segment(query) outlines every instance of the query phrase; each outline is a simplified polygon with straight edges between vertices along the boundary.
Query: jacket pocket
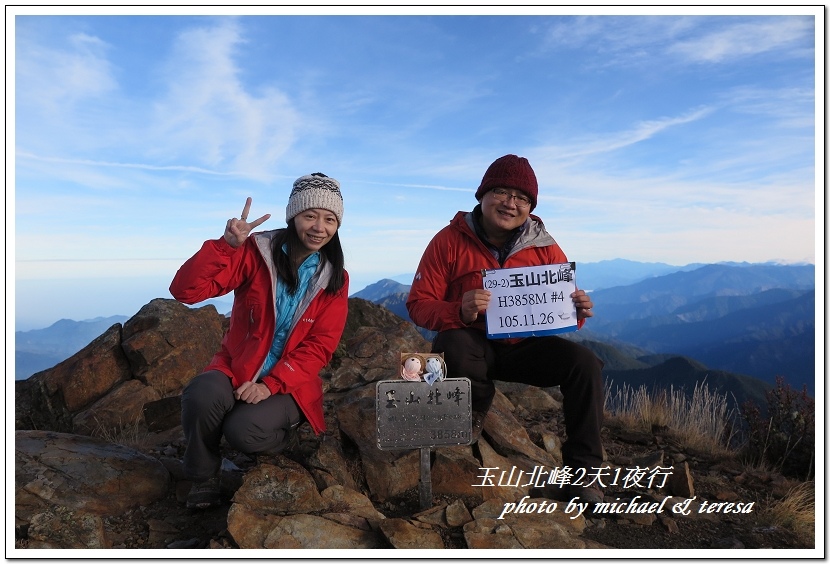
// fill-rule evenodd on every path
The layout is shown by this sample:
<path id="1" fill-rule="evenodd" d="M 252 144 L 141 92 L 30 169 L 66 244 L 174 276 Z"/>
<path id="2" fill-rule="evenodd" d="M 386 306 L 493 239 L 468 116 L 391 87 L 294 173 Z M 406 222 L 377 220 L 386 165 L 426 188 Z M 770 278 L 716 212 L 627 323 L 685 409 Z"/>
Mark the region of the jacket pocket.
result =
<path id="1" fill-rule="evenodd" d="M 228 333 L 226 347 L 232 357 L 236 358 L 239 353 L 248 345 L 252 337 L 258 334 L 258 329 L 262 321 L 262 304 L 257 302 L 246 302 L 240 307 L 234 307 L 231 316 L 231 322 Z"/>

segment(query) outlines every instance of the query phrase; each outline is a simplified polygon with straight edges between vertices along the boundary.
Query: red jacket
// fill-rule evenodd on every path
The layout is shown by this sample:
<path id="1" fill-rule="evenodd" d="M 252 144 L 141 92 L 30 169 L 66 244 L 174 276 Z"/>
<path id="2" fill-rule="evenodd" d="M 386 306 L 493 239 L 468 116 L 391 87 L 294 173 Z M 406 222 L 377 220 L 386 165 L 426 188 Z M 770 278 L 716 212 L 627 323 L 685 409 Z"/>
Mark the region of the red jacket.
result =
<path id="1" fill-rule="evenodd" d="M 476 234 L 472 225 L 473 213 L 459 211 L 449 225 L 436 234 L 427 247 L 421 259 L 410 290 L 406 305 L 411 319 L 418 326 L 435 331 L 443 331 L 456 328 L 475 327 L 485 331 L 485 321 L 482 315 L 471 325 L 464 324 L 460 317 L 462 295 L 470 290 L 483 288 L 482 269 L 491 269 L 546 265 L 568 262 L 566 255 L 545 229 L 541 219 L 532 215 L 528 226 L 518 240 L 502 266 Z M 579 327 L 585 321 L 580 319 Z"/>
<path id="2" fill-rule="evenodd" d="M 244 382 L 256 380 L 271 346 L 276 326 L 275 297 L 276 272 L 271 255 L 271 241 L 277 231 L 252 234 L 240 248 L 231 247 L 223 238 L 206 241 L 198 252 L 181 266 L 170 285 L 171 294 L 182 303 L 193 304 L 234 291 L 234 300 L 229 329 L 222 342 L 221 347 L 204 371 L 219 370 L 231 378 L 234 390 Z M 330 360 L 344 331 L 348 306 L 348 280 L 335 296 L 324 291 L 331 275 L 331 264 L 322 260 L 321 265 L 310 281 L 308 291 L 298 306 L 280 360 L 261 380 L 273 394 L 291 394 L 317 434 L 325 430 L 322 382 L 318 374 Z"/>

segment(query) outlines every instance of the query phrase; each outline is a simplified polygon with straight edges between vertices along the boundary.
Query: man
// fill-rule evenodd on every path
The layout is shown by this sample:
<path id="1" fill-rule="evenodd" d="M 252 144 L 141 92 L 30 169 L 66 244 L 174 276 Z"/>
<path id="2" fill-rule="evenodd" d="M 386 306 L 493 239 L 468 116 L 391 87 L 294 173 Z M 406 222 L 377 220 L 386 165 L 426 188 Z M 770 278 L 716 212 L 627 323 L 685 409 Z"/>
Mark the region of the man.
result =
<path id="1" fill-rule="evenodd" d="M 481 270 L 568 263 L 566 255 L 545 228 L 541 219 L 531 214 L 537 203 L 538 187 L 536 176 L 527 159 L 510 154 L 495 160 L 487 170 L 475 195 L 479 203 L 472 212 L 458 212 L 452 221 L 433 238 L 424 253 L 414 278 L 407 302 L 408 313 L 415 324 L 437 332 L 431 352 L 443 352 L 449 376 L 469 378 L 471 382 L 473 421 L 473 439 L 477 441 L 495 392 L 493 380 L 512 381 L 543 387 L 559 385 L 563 395 L 567 440 L 563 448 L 564 465 L 576 472 L 583 468 L 590 475 L 591 469 L 602 465 L 601 429 L 604 399 L 601 361 L 586 347 L 556 336 L 534 337 L 519 339 L 487 339 L 484 315 L 491 293 L 483 288 Z M 545 495 L 564 499 L 579 496 L 585 501 L 602 501 L 602 492 L 595 486 L 570 485 L 562 488 L 546 488 Z M 593 303 L 584 291 L 578 290 L 571 295 L 576 307 L 579 328 L 592 314 Z"/>

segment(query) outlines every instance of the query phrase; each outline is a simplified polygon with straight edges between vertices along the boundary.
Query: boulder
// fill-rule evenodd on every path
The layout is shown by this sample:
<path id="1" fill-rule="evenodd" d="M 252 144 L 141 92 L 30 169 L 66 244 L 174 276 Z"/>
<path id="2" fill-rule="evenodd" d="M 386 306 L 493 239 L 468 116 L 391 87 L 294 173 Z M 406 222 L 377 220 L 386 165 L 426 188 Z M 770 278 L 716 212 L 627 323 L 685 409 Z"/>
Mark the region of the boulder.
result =
<path id="1" fill-rule="evenodd" d="M 36 514 L 47 512 L 58 506 L 69 510 L 104 516 L 117 515 L 130 508 L 149 504 L 162 498 L 167 494 L 170 480 L 169 473 L 159 461 L 130 448 L 90 437 L 45 431 L 16 431 L 15 436 L 15 504 L 17 517 L 28 521 Z"/>
<path id="2" fill-rule="evenodd" d="M 172 299 L 153 299 L 123 325 L 122 349 L 129 360 L 133 376 L 156 390 L 160 397 L 178 394 L 186 383 L 205 368 L 219 348 L 225 331 L 224 316 L 220 316 L 213 305 L 193 309 Z"/>

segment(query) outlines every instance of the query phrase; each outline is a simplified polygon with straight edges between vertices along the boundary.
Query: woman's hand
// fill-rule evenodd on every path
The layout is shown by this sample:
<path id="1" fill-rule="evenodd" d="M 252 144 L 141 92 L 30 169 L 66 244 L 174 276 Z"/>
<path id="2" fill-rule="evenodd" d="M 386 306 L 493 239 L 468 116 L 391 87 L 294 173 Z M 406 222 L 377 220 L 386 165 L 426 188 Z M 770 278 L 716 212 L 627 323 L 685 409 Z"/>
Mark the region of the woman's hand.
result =
<path id="1" fill-rule="evenodd" d="M 234 397 L 239 400 L 252 404 L 255 404 L 271 396 L 271 392 L 265 384 L 248 381 L 240 385 L 234 392 Z"/>
<path id="2" fill-rule="evenodd" d="M 242 212 L 240 219 L 232 218 L 227 221 L 225 231 L 223 236 L 226 242 L 233 247 L 237 248 L 241 246 L 249 235 L 251 231 L 270 218 L 270 214 L 266 214 L 249 224 L 247 219 L 252 201 L 252 197 L 248 197 Z"/>
<path id="3" fill-rule="evenodd" d="M 593 309 L 593 304 L 589 296 L 585 292 L 584 290 L 576 290 L 571 296 L 575 305 L 577 314 L 577 320 L 588 318 L 593 316 L 592 307 Z"/>

